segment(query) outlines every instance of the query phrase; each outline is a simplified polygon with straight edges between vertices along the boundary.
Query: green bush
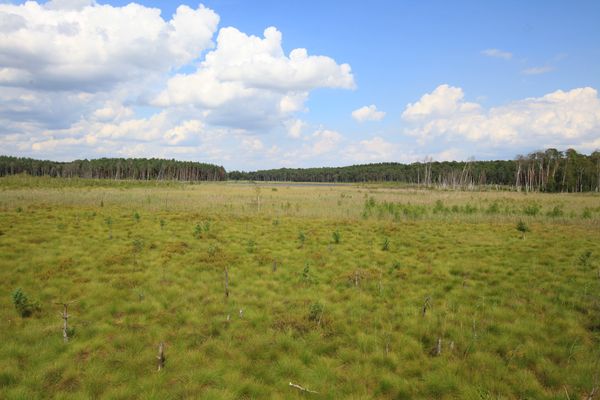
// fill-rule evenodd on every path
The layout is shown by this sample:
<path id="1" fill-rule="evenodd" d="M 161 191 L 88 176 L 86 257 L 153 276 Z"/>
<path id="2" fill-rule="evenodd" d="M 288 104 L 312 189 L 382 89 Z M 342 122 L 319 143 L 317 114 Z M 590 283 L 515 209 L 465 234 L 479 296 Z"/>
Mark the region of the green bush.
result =
<path id="1" fill-rule="evenodd" d="M 443 200 L 437 200 L 433 209 L 433 213 L 436 214 L 441 213 L 445 213 L 449 212 L 449 209 L 445 207 L 442 201 Z"/>
<path id="2" fill-rule="evenodd" d="M 486 213 L 491 214 L 496 214 L 500 212 L 500 207 L 498 202 L 496 201 L 495 201 L 487 208 Z"/>
<path id="3" fill-rule="evenodd" d="M 583 211 L 582 214 L 582 218 L 587 219 L 593 218 L 592 217 L 592 211 L 591 209 L 586 207 Z"/>
<path id="4" fill-rule="evenodd" d="M 533 204 L 529 204 L 523 208 L 523 213 L 530 216 L 534 216 L 538 215 L 541 209 L 541 207 L 540 205 L 536 203 L 531 203 Z"/>
<path id="5" fill-rule="evenodd" d="M 559 206 L 557 205 L 550 211 L 546 214 L 547 216 L 557 218 L 555 217 L 560 217 L 564 215 L 564 213 L 562 209 L 562 206 Z"/>

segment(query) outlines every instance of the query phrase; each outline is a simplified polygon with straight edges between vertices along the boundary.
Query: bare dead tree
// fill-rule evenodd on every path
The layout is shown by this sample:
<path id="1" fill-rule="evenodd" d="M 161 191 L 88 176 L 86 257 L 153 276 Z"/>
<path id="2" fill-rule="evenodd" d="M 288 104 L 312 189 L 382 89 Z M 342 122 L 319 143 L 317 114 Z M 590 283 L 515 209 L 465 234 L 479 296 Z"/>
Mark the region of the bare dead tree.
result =
<path id="1" fill-rule="evenodd" d="M 63 310 L 60 314 L 63 320 L 63 340 L 66 344 L 69 340 L 69 336 L 68 319 L 70 316 L 68 313 L 68 306 L 74 303 L 78 300 L 72 300 L 74 301 L 66 302 L 55 302 L 55 304 L 63 306 Z"/>

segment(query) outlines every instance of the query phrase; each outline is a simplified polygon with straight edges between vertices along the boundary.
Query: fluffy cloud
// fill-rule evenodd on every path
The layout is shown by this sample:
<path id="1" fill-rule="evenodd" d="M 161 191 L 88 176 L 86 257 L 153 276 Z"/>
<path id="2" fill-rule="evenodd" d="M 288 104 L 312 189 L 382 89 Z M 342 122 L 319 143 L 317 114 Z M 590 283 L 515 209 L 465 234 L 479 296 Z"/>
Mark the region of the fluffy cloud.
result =
<path id="1" fill-rule="evenodd" d="M 242 83 L 244 87 L 275 90 L 285 92 L 304 92 L 319 87 L 342 88 L 354 88 L 354 82 L 350 66 L 346 64 L 339 65 L 331 58 L 324 56 L 309 56 L 306 49 L 298 48 L 291 51 L 287 57 L 284 53 L 282 47 L 282 34 L 274 27 L 270 27 L 264 30 L 264 39 L 247 35 L 232 27 L 220 29 L 217 41 L 217 48 L 206 55 L 206 59 L 201 66 L 201 70 L 213 70 L 220 81 Z"/>
<path id="2" fill-rule="evenodd" d="M 200 135 L 204 129 L 204 125 L 201 121 L 197 120 L 187 120 L 180 125 L 172 128 L 166 131 L 163 137 L 169 145 L 180 145 L 185 143 L 189 141 L 193 136 Z"/>
<path id="3" fill-rule="evenodd" d="M 544 147 L 551 146 L 562 147 L 593 140 L 600 128 L 600 100 L 595 89 L 588 87 L 573 89 L 569 91 L 558 90 L 540 97 L 528 98 L 485 110 L 478 104 L 466 102 L 462 89 L 442 84 L 431 93 L 423 96 L 417 103 L 407 105 L 402 117 L 413 126 L 408 132 L 423 141 L 439 137 L 458 140 L 465 139 L 486 145 L 512 147 Z"/>
<path id="4" fill-rule="evenodd" d="M 121 7 L 106 5 L 96 5 L 88 1 L 62 0 L 41 5 L 35 2 L 27 2 L 21 5 L 0 4 L 0 17 L 2 33 L 0 39 L 0 85 L 54 91 L 72 90 L 93 92 L 112 88 L 119 83 L 143 78 L 148 74 L 160 73 L 186 64 L 199 57 L 201 52 L 212 45 L 212 38 L 219 20 L 218 14 L 202 6 L 192 9 L 187 6 L 179 6 L 171 20 L 166 21 L 161 18 L 159 9 L 148 8 L 134 3 Z"/>
<path id="5" fill-rule="evenodd" d="M 311 150 L 311 155 L 321 155 L 330 152 L 336 148 L 338 144 L 342 139 L 342 135 L 336 131 L 324 129 L 316 130 L 312 135 L 313 139 L 317 140 L 313 144 Z"/>
<path id="6" fill-rule="evenodd" d="M 29 156 L 38 157 L 51 153 L 55 159 L 74 159 L 73 154 L 83 154 L 87 157 L 122 156 L 179 158 L 221 162 L 230 157 L 220 149 L 233 147 L 233 143 L 241 144 L 241 139 L 237 138 L 233 141 L 228 139 L 235 136 L 235 132 L 216 129 L 208 130 L 202 121 L 195 119 L 186 119 L 167 110 L 146 118 L 122 118 L 120 112 L 128 113 L 126 107 L 110 105 L 99 109 L 88 118 L 83 118 L 66 129 L 59 129 L 25 132 L 12 142 L 7 139 L 10 135 L 1 139 L 8 150 L 21 152 Z M 109 120 L 109 115 L 115 116 L 113 120 Z"/>
<path id="7" fill-rule="evenodd" d="M 510 52 L 504 51 L 497 49 L 491 48 L 493 49 L 487 49 L 482 51 L 481 54 L 482 54 L 489 57 L 499 58 L 507 60 L 511 59 L 513 55 Z"/>
<path id="8" fill-rule="evenodd" d="M 383 119 L 386 113 L 382 111 L 378 111 L 376 105 L 368 105 L 370 106 L 365 106 L 353 111 L 352 116 L 355 120 L 359 122 L 370 121 L 379 121 Z"/>
<path id="9" fill-rule="evenodd" d="M 433 116 L 442 116 L 457 113 L 461 114 L 475 112 L 479 111 L 480 106 L 475 103 L 463 102 L 464 94 L 463 89 L 444 84 L 437 87 L 432 93 L 423 95 L 420 100 L 415 103 L 409 103 L 402 115 L 402 118 L 408 121 L 416 121 Z"/>
<path id="10" fill-rule="evenodd" d="M 71 10 L 79 10 L 85 7 L 90 6 L 94 4 L 94 0 L 49 0 L 45 5 L 46 8 L 51 9 L 58 10 L 62 9 Z"/>
<path id="11" fill-rule="evenodd" d="M 178 74 L 168 80 L 166 88 L 151 101 L 153 105 L 162 107 L 190 105 L 208 110 L 207 118 L 219 113 L 219 109 L 226 108 L 231 111 L 231 117 L 248 110 L 249 103 L 254 107 L 253 114 L 263 122 L 267 114 L 275 125 L 288 114 L 302 110 L 310 90 L 317 88 L 334 88 L 351 89 L 355 87 L 354 79 L 349 64 L 338 64 L 330 57 L 308 55 L 306 48 L 294 49 L 287 55 L 283 52 L 281 34 L 274 26 L 265 29 L 263 38 L 247 35 L 232 27 L 226 27 L 219 31 L 216 48 L 208 53 L 195 72 L 186 74 Z M 228 124 L 228 116 L 219 118 L 218 124 Z"/>
<path id="12" fill-rule="evenodd" d="M 307 124 L 303 121 L 299 119 L 295 119 L 293 120 L 289 120 L 285 122 L 285 125 L 287 129 L 289 137 L 296 138 L 296 139 L 301 137 L 303 129 L 305 128 Z"/>
<path id="13" fill-rule="evenodd" d="M 262 150 L 264 147 L 264 145 L 260 139 L 251 137 L 249 138 L 245 138 L 242 140 L 242 144 L 244 148 L 250 151 L 256 152 Z"/>
<path id="14" fill-rule="evenodd" d="M 387 141 L 380 137 L 375 137 L 369 140 L 362 140 L 355 144 L 351 144 L 345 148 L 343 152 L 345 157 L 353 162 L 359 162 L 363 163 L 370 162 L 375 162 L 392 161 L 396 159 L 398 150 L 398 146 L 395 144 Z"/>

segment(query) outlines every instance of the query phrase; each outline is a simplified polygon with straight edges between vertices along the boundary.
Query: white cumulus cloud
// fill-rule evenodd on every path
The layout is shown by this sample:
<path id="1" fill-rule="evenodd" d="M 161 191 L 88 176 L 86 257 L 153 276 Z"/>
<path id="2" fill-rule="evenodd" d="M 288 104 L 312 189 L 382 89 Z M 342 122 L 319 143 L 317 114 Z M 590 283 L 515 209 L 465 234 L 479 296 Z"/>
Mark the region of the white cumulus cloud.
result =
<path id="1" fill-rule="evenodd" d="M 217 39 L 216 48 L 209 52 L 193 73 L 178 74 L 169 79 L 164 90 L 152 100 L 152 105 L 164 107 L 186 105 L 191 105 L 211 111 L 225 108 L 236 111 L 227 116 L 220 113 L 219 123 L 226 124 L 229 119 L 240 113 L 247 112 L 249 103 L 254 108 L 253 115 L 265 122 L 264 116 L 268 115 L 273 120 L 284 118 L 288 114 L 302 110 L 311 90 L 317 88 L 334 88 L 351 89 L 355 87 L 354 79 L 349 64 L 338 64 L 330 57 L 309 55 L 306 49 L 294 49 L 287 56 L 282 49 L 282 35 L 274 26 L 265 29 L 263 38 L 246 34 L 233 27 L 220 29 Z"/>
<path id="2" fill-rule="evenodd" d="M 359 122 L 370 121 L 380 121 L 385 117 L 386 113 L 382 111 L 378 111 L 376 105 L 371 105 L 367 106 L 364 106 L 360 108 L 353 111 L 352 116 L 355 120 Z"/>
<path id="3" fill-rule="evenodd" d="M 446 115 L 458 112 L 463 113 L 478 111 L 480 107 L 477 103 L 463 102 L 464 94 L 462 89 L 444 84 L 439 86 L 431 93 L 423 95 L 420 100 L 414 103 L 409 103 L 406 107 L 402 115 L 403 119 L 410 121 L 418 120 L 427 117 L 438 115 Z"/>
<path id="4" fill-rule="evenodd" d="M 380 137 L 377 136 L 371 139 L 362 140 L 357 143 L 349 144 L 344 150 L 345 157 L 353 162 L 361 162 L 359 163 L 374 162 L 393 161 L 396 159 L 398 150 L 398 145 L 387 141 Z"/>
<path id="5" fill-rule="evenodd" d="M 315 141 L 312 146 L 311 151 L 311 155 L 319 155 L 330 152 L 335 149 L 342 139 L 342 135 L 336 131 L 325 129 L 321 129 L 314 132 L 312 136 Z"/>
<path id="6" fill-rule="evenodd" d="M 289 120 L 285 122 L 285 125 L 287 129 L 288 135 L 293 138 L 299 138 L 302 136 L 302 132 L 303 130 L 307 125 L 305 122 L 299 119 L 295 119 L 293 120 Z"/>
<path id="7" fill-rule="evenodd" d="M 98 5 L 92 2 L 63 0 L 50 2 L 43 5 L 31 1 L 20 5 L 0 4 L 0 22 L 9 21 L 3 25 L 0 41 L 0 85 L 56 91 L 67 90 L 78 90 L 91 92 L 109 89 L 118 83 L 143 78 L 148 74 L 163 72 L 186 64 L 199 57 L 201 52 L 212 45 L 212 38 L 219 20 L 218 14 L 200 5 L 196 10 L 184 5 L 178 7 L 171 20 L 165 21 L 160 15 L 160 10 L 132 3 L 122 7 L 107 5 Z"/>
<path id="8" fill-rule="evenodd" d="M 403 115 L 404 120 L 410 123 L 411 127 L 408 132 L 423 141 L 427 141 L 437 137 L 459 140 L 463 139 L 492 146 L 531 147 L 567 146 L 592 140 L 600 130 L 600 101 L 597 90 L 589 87 L 578 88 L 567 91 L 558 90 L 540 97 L 533 97 L 486 109 L 475 103 L 465 102 L 462 89 L 442 84 L 431 93 L 425 95 L 416 103 L 407 105 Z"/>

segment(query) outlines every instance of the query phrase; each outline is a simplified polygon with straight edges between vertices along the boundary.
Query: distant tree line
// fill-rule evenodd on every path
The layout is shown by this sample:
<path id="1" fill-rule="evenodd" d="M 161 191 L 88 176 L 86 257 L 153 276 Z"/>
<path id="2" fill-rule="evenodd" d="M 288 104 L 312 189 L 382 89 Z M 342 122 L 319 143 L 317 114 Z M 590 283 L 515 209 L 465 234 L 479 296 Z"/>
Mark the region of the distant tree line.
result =
<path id="1" fill-rule="evenodd" d="M 46 176 L 72 178 L 77 177 L 82 178 L 103 179 L 156 180 L 203 181 L 221 181 L 227 179 L 227 173 L 222 166 L 196 162 L 188 162 L 172 160 L 139 158 L 135 159 L 113 158 L 105 158 L 89 160 L 77 160 L 69 162 L 62 162 L 5 156 L 0 156 L 0 176 L 4 176 L 24 173 L 34 176 Z"/>
<path id="2" fill-rule="evenodd" d="M 451 161 L 437 162 L 430 159 L 410 164 L 392 163 L 382 163 L 336 167 L 308 168 L 285 168 L 250 172 L 234 171 L 227 173 L 222 166 L 202 163 L 159 159 L 137 159 L 107 158 L 66 162 L 44 161 L 27 158 L 0 156 L 0 176 L 24 173 L 34 176 L 73 177 L 107 179 L 206 181 L 238 180 L 308 182 L 399 182 L 427 186 L 465 188 L 483 185 L 500 185 L 520 190 L 550 192 L 579 192 L 600 190 L 600 150 L 588 155 L 582 154 L 572 149 L 562 151 L 548 149 L 518 156 L 513 160 L 477 161 Z"/>
<path id="3" fill-rule="evenodd" d="M 454 161 L 438 162 L 428 159 L 410 164 L 392 163 L 384 163 L 357 165 L 342 167 L 304 168 L 298 169 L 286 168 L 248 172 L 230 171 L 227 178 L 236 180 L 309 182 L 400 182 L 428 186 L 462 188 L 480 185 L 500 185 L 528 191 L 565 192 L 600 191 L 600 151 L 596 151 L 590 155 L 581 154 L 572 149 L 561 151 L 553 149 L 531 153 L 525 156 L 520 155 L 514 160 L 474 161 Z"/>
<path id="4" fill-rule="evenodd" d="M 462 186 L 492 184 L 502 184 L 514 180 L 514 161 L 441 162 L 427 161 L 409 164 L 393 163 L 382 163 L 336 167 L 312 168 L 295 169 L 287 168 L 249 172 L 232 171 L 228 173 L 228 179 L 262 181 L 322 182 L 401 182 L 413 184 L 431 185 Z"/>

